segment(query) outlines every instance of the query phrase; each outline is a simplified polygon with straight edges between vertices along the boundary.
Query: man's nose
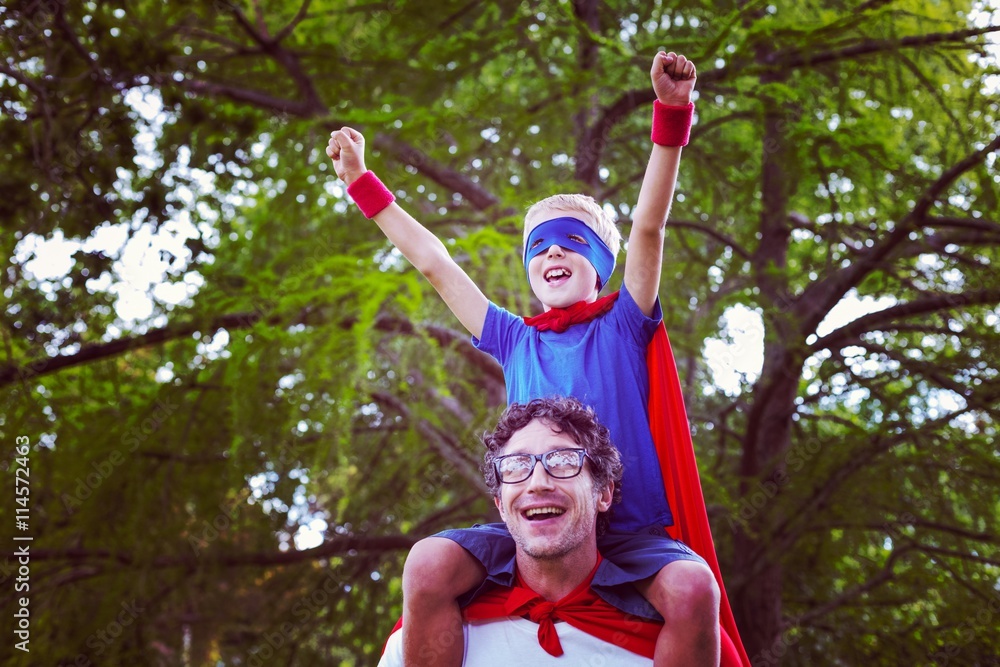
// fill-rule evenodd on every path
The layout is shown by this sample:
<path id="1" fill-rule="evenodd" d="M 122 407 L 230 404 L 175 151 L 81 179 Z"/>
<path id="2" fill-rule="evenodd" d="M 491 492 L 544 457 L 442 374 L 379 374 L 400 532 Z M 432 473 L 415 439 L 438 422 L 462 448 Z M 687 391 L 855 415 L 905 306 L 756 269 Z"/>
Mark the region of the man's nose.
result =
<path id="1" fill-rule="evenodd" d="M 535 461 L 532 473 L 526 481 L 528 491 L 537 489 L 540 490 L 551 489 L 554 485 L 551 477 L 541 464 L 541 461 Z"/>

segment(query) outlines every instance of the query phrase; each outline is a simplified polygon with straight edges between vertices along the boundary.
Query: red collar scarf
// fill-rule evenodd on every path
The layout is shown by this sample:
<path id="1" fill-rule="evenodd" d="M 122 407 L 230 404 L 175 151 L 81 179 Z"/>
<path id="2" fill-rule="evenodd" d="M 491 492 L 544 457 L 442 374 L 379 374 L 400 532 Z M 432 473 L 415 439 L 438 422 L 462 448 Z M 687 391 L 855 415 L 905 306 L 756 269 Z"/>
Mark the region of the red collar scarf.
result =
<path id="1" fill-rule="evenodd" d="M 620 292 L 615 292 L 590 303 L 580 301 L 566 308 L 553 308 L 535 317 L 522 317 L 526 325 L 534 327 L 541 331 L 551 330 L 557 333 L 562 333 L 575 324 L 588 322 L 602 315 L 610 310 L 618 297 Z"/>
<path id="2" fill-rule="evenodd" d="M 538 642 L 548 654 L 558 657 L 564 654 L 556 629 L 555 621 L 563 621 L 586 633 L 635 653 L 652 658 L 655 645 L 662 623 L 630 616 L 599 598 L 590 587 L 602 559 L 599 554 L 594 568 L 580 585 L 560 600 L 550 602 L 528 587 L 518 573 L 513 588 L 495 586 L 482 593 L 463 610 L 463 616 L 466 621 L 483 620 L 495 618 L 524 616 L 538 625 Z"/>
<path id="3" fill-rule="evenodd" d="M 561 656 L 564 652 L 556 630 L 555 621 L 563 621 L 585 633 L 639 655 L 652 659 L 658 635 L 663 623 L 633 616 L 604 601 L 589 587 L 602 559 L 599 553 L 597 564 L 584 581 L 565 597 L 554 603 L 548 601 L 525 585 L 518 574 L 512 588 L 495 584 L 483 591 L 462 610 L 464 622 L 524 616 L 538 625 L 538 642 L 549 655 Z M 400 630 L 404 620 L 400 618 L 391 632 Z"/>

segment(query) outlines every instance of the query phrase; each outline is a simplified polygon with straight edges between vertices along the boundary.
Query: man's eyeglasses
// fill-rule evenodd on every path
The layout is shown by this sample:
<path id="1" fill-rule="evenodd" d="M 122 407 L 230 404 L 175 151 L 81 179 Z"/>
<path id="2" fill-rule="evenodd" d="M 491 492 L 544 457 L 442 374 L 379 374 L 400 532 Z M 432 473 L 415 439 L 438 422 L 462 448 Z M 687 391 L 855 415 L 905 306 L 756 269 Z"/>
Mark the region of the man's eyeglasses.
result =
<path id="1" fill-rule="evenodd" d="M 588 455 L 584 449 L 575 448 L 554 449 L 542 454 L 513 454 L 501 456 L 494 460 L 494 466 L 497 477 L 501 483 L 512 484 L 525 481 L 531 476 L 534 470 L 536 461 L 540 462 L 547 474 L 554 478 L 563 479 L 571 478 L 580 474 L 585 459 Z"/>

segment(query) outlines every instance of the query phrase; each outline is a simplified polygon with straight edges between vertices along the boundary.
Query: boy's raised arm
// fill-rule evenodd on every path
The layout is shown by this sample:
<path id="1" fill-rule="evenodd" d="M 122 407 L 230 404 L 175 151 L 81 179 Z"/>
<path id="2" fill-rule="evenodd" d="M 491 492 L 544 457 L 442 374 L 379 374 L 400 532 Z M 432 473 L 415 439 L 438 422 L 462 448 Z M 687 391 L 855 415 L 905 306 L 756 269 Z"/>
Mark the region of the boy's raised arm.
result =
<path id="1" fill-rule="evenodd" d="M 431 283 L 451 310 L 473 336 L 481 336 L 488 308 L 488 300 L 479 288 L 458 264 L 453 260 L 442 242 L 393 201 L 372 218 L 389 239 L 400 251 Z M 364 164 L 364 137 L 354 129 L 346 127 L 332 133 L 326 152 L 333 162 L 337 175 L 349 186 L 367 171 Z"/>
<path id="2" fill-rule="evenodd" d="M 625 285 L 637 304 L 647 316 L 652 313 L 659 287 L 662 264 L 664 229 L 672 200 L 681 156 L 681 146 L 669 146 L 654 144 L 633 216 L 633 223 L 629 238 L 624 277 Z M 654 58 L 651 70 L 651 81 L 659 103 L 675 109 L 689 105 L 696 78 L 695 66 L 682 55 L 660 52 Z"/>

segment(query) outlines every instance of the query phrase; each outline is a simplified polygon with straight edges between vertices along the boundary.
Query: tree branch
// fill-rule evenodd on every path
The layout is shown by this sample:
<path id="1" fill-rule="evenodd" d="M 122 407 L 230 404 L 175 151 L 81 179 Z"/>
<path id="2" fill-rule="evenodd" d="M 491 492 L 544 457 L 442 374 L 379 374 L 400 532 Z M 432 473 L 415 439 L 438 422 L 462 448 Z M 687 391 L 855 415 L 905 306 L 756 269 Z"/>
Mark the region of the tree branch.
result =
<path id="1" fill-rule="evenodd" d="M 492 381 L 493 385 L 499 385 L 499 390 L 503 394 L 505 385 L 502 367 L 490 356 L 476 349 L 470 341 L 468 335 L 443 326 L 428 324 L 420 327 L 442 347 L 454 346 L 458 352 L 480 375 Z M 385 332 L 395 332 L 416 335 L 417 327 L 408 320 L 386 316 L 382 316 L 376 319 L 375 329 Z M 347 326 L 346 322 L 341 326 Z"/>
<path id="2" fill-rule="evenodd" d="M 995 566 L 1000 566 L 1000 559 L 987 557 L 972 553 L 968 553 L 930 546 L 922 544 L 917 544 L 917 548 L 922 552 L 939 556 L 954 558 Z"/>
<path id="3" fill-rule="evenodd" d="M 825 504 L 849 479 L 876 459 L 902 444 L 908 443 L 913 434 L 909 430 L 887 437 L 877 433 L 873 434 L 870 444 L 861 448 L 822 480 L 815 480 L 811 485 L 813 490 L 809 497 L 797 503 L 797 511 L 781 521 L 770 533 L 766 544 L 762 544 L 752 560 L 760 568 L 765 567 L 772 557 L 768 554 L 784 553 L 799 539 L 800 535 L 808 530 L 808 526 L 802 523 L 803 518 L 814 514 L 815 510 Z M 949 412 L 926 422 L 922 428 L 928 431 L 942 424 L 948 423 L 958 416 L 967 413 L 968 409 Z M 756 571 L 750 572 L 741 572 L 740 577 L 744 579 L 755 575 Z M 891 432 L 887 425 L 881 432 Z"/>
<path id="4" fill-rule="evenodd" d="M 372 142 L 375 147 L 393 154 L 402 162 L 415 168 L 435 182 L 452 191 L 459 193 L 479 210 L 485 210 L 499 204 L 498 198 L 462 174 L 435 161 L 418 149 L 401 140 L 380 132 L 375 135 Z"/>
<path id="5" fill-rule="evenodd" d="M 65 3 L 56 3 L 57 8 L 54 13 L 55 22 L 56 22 L 67 41 L 80 58 L 86 62 L 88 67 L 92 72 L 96 78 L 106 83 L 110 83 L 110 79 L 98 64 L 89 51 L 83 45 L 75 32 L 69 24 L 65 16 Z"/>
<path id="6" fill-rule="evenodd" d="M 799 626 L 810 623 L 816 619 L 829 613 L 842 606 L 848 602 L 874 589 L 892 579 L 894 575 L 893 566 L 898 559 L 909 552 L 914 550 L 913 546 L 908 545 L 893 551 L 882 570 L 876 575 L 864 583 L 847 590 L 835 598 L 802 614 L 797 620 Z"/>
<path id="7" fill-rule="evenodd" d="M 287 70 L 296 81 L 304 100 L 291 100 L 277 97 L 261 91 L 187 76 L 178 83 L 169 75 L 158 73 L 148 75 L 150 80 L 160 85 L 178 85 L 194 94 L 223 98 L 253 106 L 257 108 L 301 118 L 325 117 L 329 112 L 309 78 L 301 68 L 295 56 L 265 40 L 265 50 Z M 461 195 L 479 210 L 486 210 L 498 204 L 499 199 L 473 180 L 435 160 L 416 148 L 381 131 L 371 140 L 374 146 L 395 156 L 402 162 L 411 166 L 438 184 Z M 259 40 L 263 40 L 246 21 L 243 17 L 247 30 Z M 326 121 L 331 125 L 343 125 L 334 119 Z M 513 209 L 501 211 L 502 216 L 513 213 Z"/>
<path id="8" fill-rule="evenodd" d="M 947 533 L 970 540 L 992 544 L 1000 544 L 1000 536 L 991 533 L 975 532 L 960 527 L 943 524 L 914 517 L 907 519 L 905 515 L 891 522 L 890 526 L 910 526 L 926 528 L 930 530 Z M 887 528 L 886 524 L 857 523 L 838 521 L 821 524 L 813 524 L 806 532 L 816 532 L 825 533 L 833 529 L 874 531 L 881 533 L 885 532 Z"/>
<path id="9" fill-rule="evenodd" d="M 259 44 L 264 53 L 270 56 L 284 68 L 295 82 L 299 91 L 305 99 L 308 108 L 320 109 L 325 110 L 326 108 L 314 86 L 311 78 L 302 68 L 297 56 L 291 52 L 281 47 L 280 42 L 302 19 L 307 11 L 310 0 L 305 0 L 290 24 L 278 34 L 282 37 L 271 37 L 268 32 L 263 12 L 258 4 L 254 6 L 257 11 L 258 26 L 256 31 L 238 6 L 230 4 L 230 9 L 238 22 L 250 36 L 252 40 Z"/>
<path id="10" fill-rule="evenodd" d="M 135 337 L 120 338 L 114 341 L 83 346 L 76 354 L 37 359 L 20 366 L 10 364 L 0 367 L 0 387 L 17 381 L 47 374 L 140 349 L 187 337 L 196 332 L 201 331 L 213 334 L 223 328 L 230 331 L 250 328 L 263 319 L 265 314 L 258 311 L 223 315 L 208 322 L 193 322 L 156 329 Z M 383 315 L 375 319 L 374 329 L 382 332 L 415 335 L 421 328 L 434 340 L 443 347 L 452 346 L 475 368 L 494 383 L 503 383 L 502 369 L 487 355 L 475 349 L 467 337 L 445 327 L 433 325 L 418 327 L 408 320 L 398 317 Z M 347 318 L 336 324 L 346 329 L 355 325 L 357 319 Z M 304 310 L 298 318 L 288 324 L 304 323 L 308 314 Z M 269 324 L 276 325 L 282 322 L 281 318 L 270 316 L 266 320 Z"/>
<path id="11" fill-rule="evenodd" d="M 780 69 L 789 69 L 817 65 L 844 59 L 855 59 L 860 56 L 908 48 L 921 47 L 950 42 L 963 42 L 969 38 L 993 32 L 1000 31 L 1000 25 L 981 28 L 973 28 L 945 33 L 935 33 L 927 35 L 919 35 L 887 40 L 867 40 L 848 46 L 832 50 L 810 53 L 795 51 L 776 52 L 764 60 L 765 64 L 774 66 Z"/>
<path id="12" fill-rule="evenodd" d="M 852 12 L 856 14 L 873 10 L 885 5 L 890 4 L 894 0 L 869 0 L 856 7 Z"/>
<path id="13" fill-rule="evenodd" d="M 905 48 L 912 48 L 950 42 L 961 42 L 969 38 L 1000 30 L 1000 25 L 981 28 L 906 37 L 896 40 L 867 40 L 847 47 L 811 53 L 791 51 L 773 53 L 763 61 L 764 67 L 751 67 L 750 61 L 744 66 L 729 66 L 699 74 L 698 85 L 703 89 L 720 81 L 729 80 L 745 70 L 759 75 L 772 71 L 776 72 L 821 64 L 854 57 Z M 652 104 L 655 94 L 650 87 L 627 90 L 600 113 L 596 122 L 589 128 L 581 145 L 586 149 L 577 156 L 576 178 L 589 183 L 597 172 L 601 154 L 613 128 L 633 111 L 640 107 Z"/>
<path id="14" fill-rule="evenodd" d="M 140 451 L 136 453 L 139 456 L 161 460 L 170 461 L 176 461 L 188 464 L 215 463 L 220 463 L 225 462 L 229 459 L 226 455 L 222 454 L 195 456 L 185 455 L 161 451 Z"/>
<path id="15" fill-rule="evenodd" d="M 228 99 L 236 102 L 245 103 L 261 109 L 302 118 L 308 118 L 326 113 L 326 108 L 322 106 L 318 107 L 302 101 L 279 98 L 260 91 L 224 84 L 207 81 L 201 79 L 185 78 L 178 82 L 168 75 L 157 73 L 146 75 L 154 82 L 160 85 L 178 85 L 192 93 Z"/>
<path id="16" fill-rule="evenodd" d="M 985 160 L 987 156 L 1000 148 L 1000 132 L 985 147 L 968 155 L 943 173 L 925 192 L 906 218 L 922 223 L 927 216 L 927 212 L 930 208 L 944 193 L 946 189 L 962 174 Z M 995 29 L 1000 30 L 1000 25 Z"/>
<path id="17" fill-rule="evenodd" d="M 968 229 L 996 233 L 1000 233 L 1000 222 L 976 218 L 964 218 L 945 216 L 927 216 L 923 224 L 928 227 L 934 227 L 938 228 L 942 227 Z"/>
<path id="18" fill-rule="evenodd" d="M 425 419 L 415 419 L 406 404 L 394 396 L 384 392 L 374 392 L 371 397 L 378 402 L 393 409 L 407 420 L 413 423 L 418 432 L 426 438 L 429 444 L 462 475 L 471 486 L 485 494 L 490 492 L 477 465 L 460 446 Z"/>
<path id="19" fill-rule="evenodd" d="M 311 0 L 304 0 L 296 14 L 291 21 L 274 36 L 273 40 L 276 44 L 282 42 L 298 25 L 307 15 Z"/>
<path id="20" fill-rule="evenodd" d="M 237 22 L 250 37 L 255 42 L 266 50 L 272 45 L 271 40 L 267 38 L 266 31 L 266 25 L 263 24 L 263 18 L 259 14 L 261 26 L 255 27 L 253 25 L 238 5 L 228 2 L 221 3 L 228 9 Z"/>
<path id="21" fill-rule="evenodd" d="M 969 531 L 961 528 L 919 518 L 909 521 L 901 521 L 898 523 L 908 524 L 917 527 L 925 528 L 936 531 L 945 532 L 971 540 L 984 542 L 994 544 L 1000 544 L 1000 536 L 992 533 L 985 533 Z"/>
<path id="22" fill-rule="evenodd" d="M 411 532 L 412 534 L 421 535 L 428 534 L 437 526 L 453 515 L 469 508 L 472 503 L 483 498 L 483 494 L 477 491 L 462 498 L 451 505 L 435 512 L 422 519 L 419 523 L 415 525 Z"/>
<path id="23" fill-rule="evenodd" d="M 382 552 L 409 549 L 420 537 L 407 535 L 387 535 L 383 536 L 340 536 L 328 539 L 322 544 L 313 549 L 249 553 L 196 554 L 189 557 L 168 556 L 156 558 L 149 562 L 140 562 L 128 553 L 102 550 L 73 549 L 32 551 L 32 558 L 39 561 L 69 561 L 75 563 L 85 563 L 97 561 L 111 561 L 128 566 L 136 565 L 145 568 L 171 568 L 176 567 L 192 569 L 207 566 L 222 566 L 227 567 L 289 565 L 348 554 L 353 551 L 360 552 Z"/>
<path id="24" fill-rule="evenodd" d="M 47 98 L 47 92 L 37 82 L 21 73 L 4 62 L 0 62 L 0 73 L 11 78 L 25 86 L 37 96 L 40 102 L 44 103 Z"/>
<path id="25" fill-rule="evenodd" d="M 403 141 L 380 132 L 372 140 L 372 145 L 393 155 L 402 162 L 413 167 L 441 186 L 460 194 L 479 210 L 486 210 L 498 204 L 500 200 L 484 188 L 464 175 L 437 162 L 421 151 Z M 247 104 L 263 109 L 302 118 L 326 115 L 328 110 L 317 98 L 306 101 L 282 99 L 259 91 L 186 77 L 178 84 L 196 94 L 220 97 Z M 176 83 L 169 77 L 160 74 L 150 76 L 158 84 Z M 329 125 L 343 125 L 333 119 Z M 500 212 L 505 215 L 514 212 L 512 210 Z"/>
<path id="26" fill-rule="evenodd" d="M 656 98 L 655 92 L 649 87 L 627 90 L 612 103 L 601 110 L 595 122 L 589 128 L 578 149 L 576 173 L 576 178 L 583 182 L 589 182 L 597 172 L 601 154 L 609 138 L 612 128 L 638 108 L 651 105 Z M 698 85 L 703 88 L 709 84 L 723 79 L 734 71 L 730 68 L 724 68 L 709 71 L 698 76 Z M 696 127 L 693 131 L 698 132 Z"/>
<path id="27" fill-rule="evenodd" d="M 122 338 L 106 343 L 84 345 L 76 354 L 37 359 L 22 366 L 8 365 L 0 368 L 0 387 L 20 379 L 23 380 L 125 353 L 130 351 L 164 343 L 172 340 L 189 336 L 197 331 L 215 332 L 224 328 L 229 330 L 246 328 L 251 326 L 261 319 L 261 313 L 236 313 L 219 317 L 209 323 L 195 322 L 156 329 L 135 337 Z"/>
<path id="28" fill-rule="evenodd" d="M 838 346 L 848 339 L 852 339 L 862 334 L 878 330 L 894 330 L 898 321 L 940 311 L 964 306 L 1000 303 L 1000 289 L 987 289 L 976 291 L 952 294 L 940 294 L 893 306 L 859 318 L 819 339 L 809 347 L 813 352 Z"/>
<path id="29" fill-rule="evenodd" d="M 870 251 L 851 264 L 810 285 L 796 300 L 803 332 L 812 333 L 823 318 L 850 289 L 858 284 L 901 244 L 906 240 L 914 227 L 925 223 L 929 209 L 944 193 L 947 188 L 962 174 L 983 161 L 991 153 L 1000 147 L 1000 133 L 984 148 L 972 152 L 948 169 L 928 187 L 907 216 Z"/>
<path id="30" fill-rule="evenodd" d="M 667 228 L 678 228 L 695 230 L 719 241 L 724 245 L 730 248 L 746 259 L 750 259 L 751 255 L 746 249 L 733 238 L 722 232 L 696 222 L 675 220 L 668 220 L 666 224 Z"/>

